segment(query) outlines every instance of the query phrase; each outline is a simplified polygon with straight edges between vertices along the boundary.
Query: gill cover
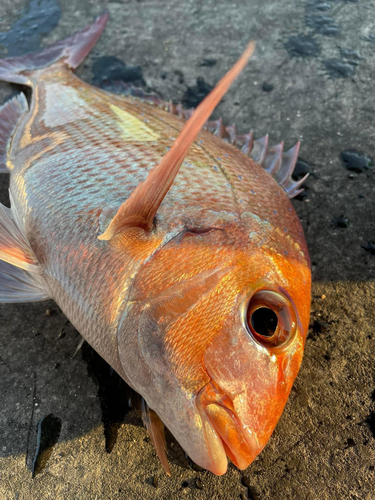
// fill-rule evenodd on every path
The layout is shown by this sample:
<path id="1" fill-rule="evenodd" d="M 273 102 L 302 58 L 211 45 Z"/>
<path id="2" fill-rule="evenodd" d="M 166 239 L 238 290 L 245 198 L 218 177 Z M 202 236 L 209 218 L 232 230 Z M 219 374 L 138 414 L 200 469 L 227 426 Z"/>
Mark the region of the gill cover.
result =
<path id="1" fill-rule="evenodd" d="M 105 231 L 98 238 L 102 240 L 110 240 L 125 227 L 141 227 L 147 231 L 151 230 L 156 212 L 170 188 L 191 145 L 219 102 L 233 82 L 243 69 L 254 52 L 255 44 L 252 40 L 237 62 L 219 82 L 211 92 L 196 109 L 177 138 L 172 147 L 159 164 L 149 174 L 146 180 L 138 185 L 129 198 L 123 203 Z"/>

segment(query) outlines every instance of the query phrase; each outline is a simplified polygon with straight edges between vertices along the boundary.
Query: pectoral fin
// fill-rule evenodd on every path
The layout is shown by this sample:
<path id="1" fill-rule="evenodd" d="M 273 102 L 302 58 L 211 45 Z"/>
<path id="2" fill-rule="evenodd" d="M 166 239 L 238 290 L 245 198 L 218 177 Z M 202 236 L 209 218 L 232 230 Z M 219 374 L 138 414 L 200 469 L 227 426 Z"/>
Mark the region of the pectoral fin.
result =
<path id="1" fill-rule="evenodd" d="M 21 228 L 21 224 L 18 218 L 15 208 L 8 208 L 1 204 L 0 205 L 0 259 L 19 268 L 33 272 L 39 272 L 38 270 L 39 264 Z"/>
<path id="2" fill-rule="evenodd" d="M 110 240 L 125 227 L 141 227 L 147 231 L 151 230 L 156 212 L 170 188 L 189 149 L 215 108 L 230 86 L 243 69 L 254 51 L 255 45 L 252 41 L 239 60 L 195 110 L 178 137 L 170 150 L 161 161 L 149 174 L 146 180 L 138 186 L 120 208 L 106 230 L 98 238 L 102 240 Z"/>
<path id="3" fill-rule="evenodd" d="M 0 261 L 0 302 L 29 302 L 45 300 L 50 298 L 44 288 L 42 278 L 38 275 L 24 270 L 3 261 Z"/>
<path id="4" fill-rule="evenodd" d="M 11 210 L 0 204 L 0 302 L 23 302 L 43 300 L 48 298 L 48 295 L 44 288 L 40 265 L 37 260 L 23 232 L 22 225 L 13 203 Z"/>

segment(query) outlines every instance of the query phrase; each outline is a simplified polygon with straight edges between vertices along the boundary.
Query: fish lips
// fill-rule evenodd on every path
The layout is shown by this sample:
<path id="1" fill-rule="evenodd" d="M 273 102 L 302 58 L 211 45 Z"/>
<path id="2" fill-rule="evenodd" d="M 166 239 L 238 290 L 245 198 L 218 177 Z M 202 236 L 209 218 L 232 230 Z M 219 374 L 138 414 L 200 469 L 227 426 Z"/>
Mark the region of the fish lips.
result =
<path id="1" fill-rule="evenodd" d="M 227 456 L 237 468 L 242 470 L 247 468 L 259 453 L 262 448 L 246 426 L 242 425 L 240 420 L 234 411 L 232 403 L 226 394 L 218 388 L 216 384 L 211 381 L 200 392 L 197 398 L 196 403 L 202 422 L 208 447 L 212 461 L 212 465 L 208 468 L 216 475 L 221 475 L 225 473 L 227 469 Z M 212 389 L 214 386 L 214 398 Z"/>

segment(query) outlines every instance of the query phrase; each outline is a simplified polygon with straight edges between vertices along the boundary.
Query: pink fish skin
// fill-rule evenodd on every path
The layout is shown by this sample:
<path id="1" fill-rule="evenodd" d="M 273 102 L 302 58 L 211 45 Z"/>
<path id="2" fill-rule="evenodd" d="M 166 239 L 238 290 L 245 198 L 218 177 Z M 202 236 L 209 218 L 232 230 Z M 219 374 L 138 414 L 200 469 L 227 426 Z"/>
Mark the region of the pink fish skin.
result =
<path id="1" fill-rule="evenodd" d="M 227 457 L 240 469 L 245 469 L 265 446 L 280 417 L 301 363 L 309 319 L 311 278 L 309 256 L 300 222 L 288 198 L 299 192 L 301 186 L 290 178 L 298 153 L 298 146 L 283 154 L 281 145 L 268 148 L 267 137 L 254 142 L 251 134 L 239 136 L 233 127 L 224 128 L 220 121 L 205 123 L 219 100 L 242 69 L 254 48 L 252 44 L 186 123 L 179 115 L 190 117 L 180 107 L 169 106 L 152 96 L 117 96 L 92 87 L 75 76 L 73 71 L 95 44 L 106 24 L 107 15 L 100 16 L 91 26 L 37 54 L 0 61 L 0 79 L 32 87 L 30 104 L 22 93 L 5 104 L 0 111 L 0 162 L 3 171 L 10 171 L 11 210 L 0 206 L 0 301 L 9 302 L 54 299 L 85 339 L 143 398 L 143 415 L 165 469 L 168 473 L 162 420 L 194 462 L 220 476 L 227 470 Z"/>

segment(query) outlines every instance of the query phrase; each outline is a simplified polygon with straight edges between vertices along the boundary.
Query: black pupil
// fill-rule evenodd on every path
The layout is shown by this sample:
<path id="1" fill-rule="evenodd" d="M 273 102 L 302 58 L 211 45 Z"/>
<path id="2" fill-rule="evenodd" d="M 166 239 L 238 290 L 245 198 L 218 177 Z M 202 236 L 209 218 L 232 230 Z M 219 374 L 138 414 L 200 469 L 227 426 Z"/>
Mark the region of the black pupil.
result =
<path id="1" fill-rule="evenodd" d="M 252 326 L 256 333 L 262 336 L 267 337 L 271 337 L 275 332 L 277 327 L 278 319 L 276 313 L 270 308 L 263 307 L 254 311 L 251 317 L 251 322 Z"/>

